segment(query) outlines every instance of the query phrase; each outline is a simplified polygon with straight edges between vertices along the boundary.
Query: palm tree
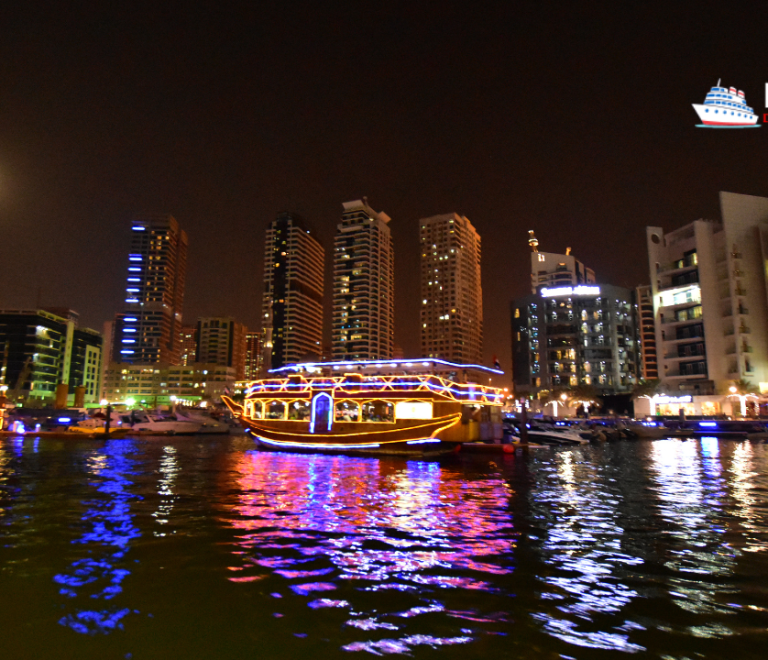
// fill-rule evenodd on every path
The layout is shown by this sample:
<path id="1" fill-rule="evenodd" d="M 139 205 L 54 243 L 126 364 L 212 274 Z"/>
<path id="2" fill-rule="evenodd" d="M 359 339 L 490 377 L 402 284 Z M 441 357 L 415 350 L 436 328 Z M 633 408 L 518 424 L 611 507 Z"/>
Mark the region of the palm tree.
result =
<path id="1" fill-rule="evenodd" d="M 653 397 L 656 395 L 661 394 L 662 387 L 660 379 L 651 379 L 649 380 L 640 380 L 634 387 L 631 394 L 632 401 L 642 398 L 648 399 L 650 404 L 650 413 L 652 417 L 655 413 L 655 403 Z"/>
<path id="2" fill-rule="evenodd" d="M 541 403 L 542 407 L 552 404 L 553 408 L 553 416 L 557 417 L 558 404 L 559 405 L 565 406 L 568 396 L 568 390 L 541 390 L 538 394 L 538 398 Z"/>
<path id="3" fill-rule="evenodd" d="M 740 406 L 740 413 L 741 417 L 746 417 L 747 411 L 746 406 L 748 398 L 755 401 L 759 398 L 754 386 L 751 382 L 742 378 L 732 382 L 734 383 L 729 388 L 730 393 L 729 398 L 735 398 L 739 400 Z"/>
<path id="4" fill-rule="evenodd" d="M 583 406 L 587 415 L 590 406 L 602 404 L 602 402 L 598 395 L 597 389 L 590 385 L 580 384 L 573 388 L 569 392 L 568 403 L 571 407 L 576 408 Z"/>

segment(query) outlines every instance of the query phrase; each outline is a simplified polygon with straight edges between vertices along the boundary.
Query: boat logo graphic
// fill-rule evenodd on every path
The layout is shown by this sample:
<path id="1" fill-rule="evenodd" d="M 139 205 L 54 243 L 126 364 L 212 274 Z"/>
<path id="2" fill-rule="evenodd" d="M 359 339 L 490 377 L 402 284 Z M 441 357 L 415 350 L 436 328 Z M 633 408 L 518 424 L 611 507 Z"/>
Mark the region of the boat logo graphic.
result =
<path id="1" fill-rule="evenodd" d="M 717 85 L 712 88 L 706 96 L 703 104 L 692 104 L 702 123 L 696 127 L 715 128 L 744 128 L 759 127 L 758 116 L 746 103 L 744 92 L 733 87 L 727 88 L 721 86 L 719 79 Z"/>

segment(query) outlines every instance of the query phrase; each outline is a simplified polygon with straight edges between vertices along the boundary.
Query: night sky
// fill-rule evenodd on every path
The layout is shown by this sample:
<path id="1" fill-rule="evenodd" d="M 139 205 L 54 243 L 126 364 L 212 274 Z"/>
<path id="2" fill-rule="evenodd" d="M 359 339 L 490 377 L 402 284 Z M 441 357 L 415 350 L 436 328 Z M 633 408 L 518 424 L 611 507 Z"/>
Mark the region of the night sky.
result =
<path id="1" fill-rule="evenodd" d="M 191 323 L 200 315 L 229 315 L 258 328 L 264 229 L 280 210 L 298 211 L 317 227 L 329 257 L 342 202 L 367 195 L 370 205 L 391 215 L 396 267 L 396 340 L 410 356 L 418 352 L 418 218 L 454 211 L 467 216 L 482 235 L 486 357 L 497 353 L 505 370 L 510 367 L 509 300 L 529 292 L 528 228 L 536 231 L 542 251 L 563 251 L 567 246 L 605 282 L 630 287 L 648 280 L 644 226 L 672 229 L 699 218 L 718 218 L 718 190 L 768 196 L 768 129 L 700 130 L 693 107 L 717 81 L 745 90 L 747 103 L 763 118 L 768 70 L 768 16 L 762 3 L 691 3 L 501 2 L 292 1 L 244 3 L 163 2 L 143 3 L 2 3 L 0 23 L 0 307 L 68 306 L 80 312 L 82 324 L 98 329 L 121 308 L 131 216 L 142 211 L 172 212 L 188 233 L 190 242 L 184 318 Z"/>

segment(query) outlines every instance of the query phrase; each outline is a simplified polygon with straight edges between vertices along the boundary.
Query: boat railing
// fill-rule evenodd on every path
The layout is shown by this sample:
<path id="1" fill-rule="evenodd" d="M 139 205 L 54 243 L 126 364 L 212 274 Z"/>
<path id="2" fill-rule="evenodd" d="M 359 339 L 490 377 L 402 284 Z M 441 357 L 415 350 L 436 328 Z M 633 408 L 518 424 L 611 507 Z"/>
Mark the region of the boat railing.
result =
<path id="1" fill-rule="evenodd" d="M 427 391 L 444 395 L 455 400 L 479 403 L 502 404 L 502 392 L 499 388 L 471 383 L 456 383 L 437 375 L 403 375 L 381 376 L 350 380 L 347 376 L 308 378 L 300 380 L 291 378 L 267 379 L 250 383 L 246 390 L 246 396 L 267 395 L 278 397 L 285 396 L 299 397 L 310 396 L 315 390 L 332 390 L 347 393 L 374 393 Z"/>

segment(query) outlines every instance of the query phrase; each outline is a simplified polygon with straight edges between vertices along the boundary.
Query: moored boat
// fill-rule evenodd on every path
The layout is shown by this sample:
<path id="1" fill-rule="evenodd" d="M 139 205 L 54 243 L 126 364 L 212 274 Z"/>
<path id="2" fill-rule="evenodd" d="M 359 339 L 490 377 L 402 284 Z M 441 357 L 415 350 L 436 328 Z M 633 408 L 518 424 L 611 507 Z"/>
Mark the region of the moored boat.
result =
<path id="1" fill-rule="evenodd" d="M 502 390 L 472 382 L 480 372 L 485 377 L 502 372 L 477 365 L 461 365 L 435 359 L 409 361 L 400 360 L 330 363 L 305 363 L 274 370 L 275 377 L 258 380 L 249 385 L 243 406 L 228 397 L 221 398 L 234 415 L 261 446 L 274 449 L 343 452 L 414 453 L 452 451 L 465 442 L 501 440 L 502 435 L 501 414 Z"/>

